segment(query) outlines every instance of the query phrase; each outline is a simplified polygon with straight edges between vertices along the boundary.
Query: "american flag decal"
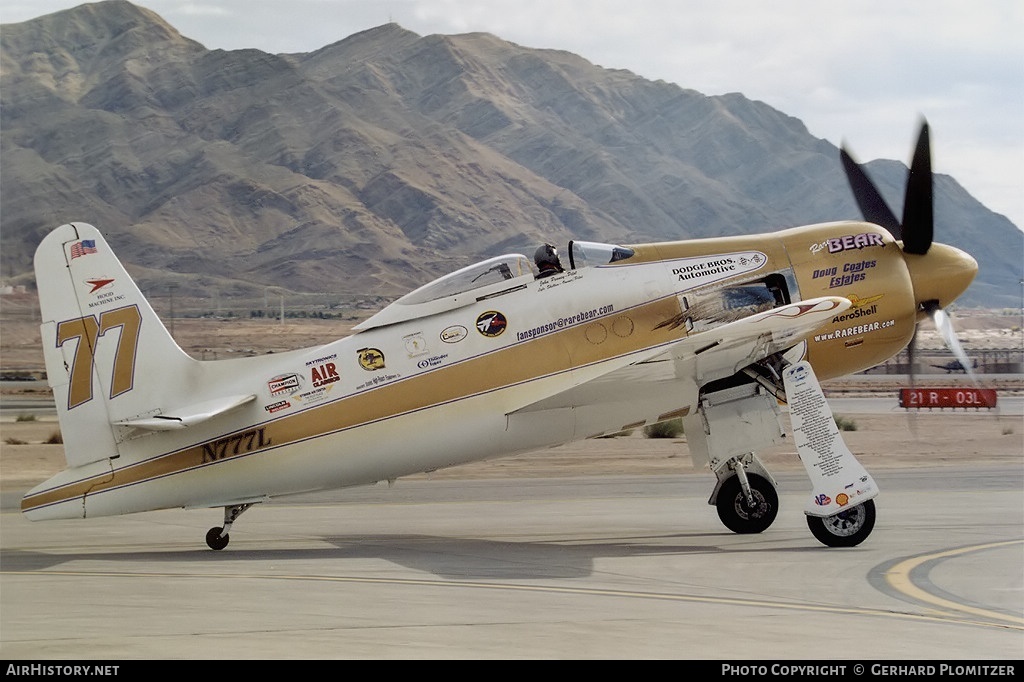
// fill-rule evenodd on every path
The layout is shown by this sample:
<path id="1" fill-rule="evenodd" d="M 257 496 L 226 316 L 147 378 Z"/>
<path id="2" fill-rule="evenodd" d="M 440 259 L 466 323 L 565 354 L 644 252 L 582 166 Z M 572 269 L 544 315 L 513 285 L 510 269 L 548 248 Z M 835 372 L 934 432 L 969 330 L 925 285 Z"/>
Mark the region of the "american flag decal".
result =
<path id="1" fill-rule="evenodd" d="M 71 246 L 70 254 L 72 259 L 90 254 L 98 253 L 95 244 L 95 240 L 83 240 Z"/>

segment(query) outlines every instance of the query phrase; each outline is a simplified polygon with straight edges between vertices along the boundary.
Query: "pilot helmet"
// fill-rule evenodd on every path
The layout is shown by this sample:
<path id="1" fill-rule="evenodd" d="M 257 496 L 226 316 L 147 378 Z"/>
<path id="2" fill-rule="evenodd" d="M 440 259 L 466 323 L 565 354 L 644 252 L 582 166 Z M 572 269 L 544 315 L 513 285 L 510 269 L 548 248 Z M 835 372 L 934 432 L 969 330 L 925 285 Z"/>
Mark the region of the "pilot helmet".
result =
<path id="1" fill-rule="evenodd" d="M 552 245 L 546 243 L 538 248 L 535 254 L 535 262 L 539 267 L 546 264 L 561 267 L 556 248 Z"/>

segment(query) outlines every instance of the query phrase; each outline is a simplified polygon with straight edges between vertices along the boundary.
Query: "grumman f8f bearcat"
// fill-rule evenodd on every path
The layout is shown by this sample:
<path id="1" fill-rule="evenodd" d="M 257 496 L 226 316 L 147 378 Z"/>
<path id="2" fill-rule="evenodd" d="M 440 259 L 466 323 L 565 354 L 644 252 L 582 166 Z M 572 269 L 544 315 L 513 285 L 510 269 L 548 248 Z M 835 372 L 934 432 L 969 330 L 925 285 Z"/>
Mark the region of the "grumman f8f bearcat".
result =
<path id="1" fill-rule="evenodd" d="M 726 528 L 738 533 L 759 533 L 772 525 L 779 507 L 774 481 L 755 453 L 783 441 L 785 411 L 813 489 L 804 511 L 813 536 L 827 546 L 857 546 L 874 526 L 877 486 L 843 441 L 818 382 L 875 366 L 911 345 L 917 323 L 928 317 L 949 329 L 942 309 L 966 290 L 978 268 L 972 256 L 932 240 L 932 185 L 928 130 L 923 124 L 910 169 L 903 218 L 896 219 L 866 175 L 844 150 L 840 155 L 865 220 L 794 227 L 776 233 L 625 246 L 571 240 L 562 258 L 550 244 L 540 247 L 533 261 L 517 253 L 495 257 L 449 274 L 407 294 L 355 327 L 352 335 L 323 346 L 251 358 L 199 362 L 180 349 L 95 227 L 81 223 L 63 224 L 42 240 L 35 257 L 47 375 L 55 395 L 68 468 L 25 494 L 21 510 L 31 520 L 86 518 L 172 508 L 224 507 L 223 525 L 210 528 L 205 540 L 213 550 L 226 547 L 233 522 L 250 506 L 281 495 L 374 483 L 478 460 L 545 448 L 681 417 L 694 464 L 710 469 L 716 479 L 710 498 Z"/>

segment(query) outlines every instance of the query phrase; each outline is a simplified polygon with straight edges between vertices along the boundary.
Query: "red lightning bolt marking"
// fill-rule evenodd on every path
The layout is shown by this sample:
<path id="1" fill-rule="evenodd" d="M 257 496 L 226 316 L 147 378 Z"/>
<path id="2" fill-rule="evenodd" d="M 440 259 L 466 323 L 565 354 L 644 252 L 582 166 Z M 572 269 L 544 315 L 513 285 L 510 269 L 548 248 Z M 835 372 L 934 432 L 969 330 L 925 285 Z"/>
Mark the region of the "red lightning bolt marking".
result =
<path id="1" fill-rule="evenodd" d="M 89 293 L 93 293 L 99 289 L 113 282 L 115 279 L 96 279 L 92 280 L 87 280 L 86 283 L 92 285 L 92 288 Z"/>

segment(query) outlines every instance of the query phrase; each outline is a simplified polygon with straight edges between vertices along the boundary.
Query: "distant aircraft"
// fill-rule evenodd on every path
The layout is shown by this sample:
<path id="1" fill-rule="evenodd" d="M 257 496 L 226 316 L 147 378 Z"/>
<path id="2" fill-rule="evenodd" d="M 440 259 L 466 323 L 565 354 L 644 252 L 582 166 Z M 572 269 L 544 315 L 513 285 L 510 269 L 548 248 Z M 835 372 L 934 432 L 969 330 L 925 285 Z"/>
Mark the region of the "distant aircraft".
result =
<path id="1" fill-rule="evenodd" d="M 775 481 L 755 454 L 785 436 L 780 402 L 787 403 L 794 443 L 814 487 L 804 510 L 810 530 L 826 546 L 854 546 L 874 528 L 876 484 L 843 442 L 818 381 L 864 370 L 892 357 L 911 343 L 918 321 L 930 316 L 945 330 L 943 308 L 965 291 L 978 270 L 974 258 L 956 248 L 933 242 L 930 153 L 925 123 L 911 164 L 903 219 L 898 222 L 864 173 L 844 149 L 841 158 L 867 222 L 846 221 L 791 228 L 776 233 L 625 246 L 571 240 L 563 260 L 550 245 L 537 250 L 547 275 L 523 254 L 501 255 L 451 273 L 407 294 L 355 327 L 353 335 L 322 346 L 251 358 L 210 361 L 194 360 L 178 347 L 98 230 L 84 223 L 63 224 L 44 238 L 35 255 L 47 375 L 56 397 L 68 468 L 25 494 L 21 510 L 31 520 L 95 517 L 170 508 L 224 508 L 223 525 L 210 528 L 205 540 L 213 550 L 226 547 L 233 524 L 250 506 L 280 495 L 368 484 L 473 461 L 545 448 L 681 417 L 693 461 L 715 473 L 710 500 L 727 529 L 756 534 L 771 526 L 779 509 Z"/>
<path id="2" fill-rule="evenodd" d="M 950 362 L 942 364 L 932 364 L 933 367 L 946 370 L 947 374 L 955 372 L 962 372 L 967 373 L 968 371 L 964 364 L 958 360 L 954 360 Z M 975 359 L 971 367 L 975 369 L 978 367 L 977 360 Z"/>

